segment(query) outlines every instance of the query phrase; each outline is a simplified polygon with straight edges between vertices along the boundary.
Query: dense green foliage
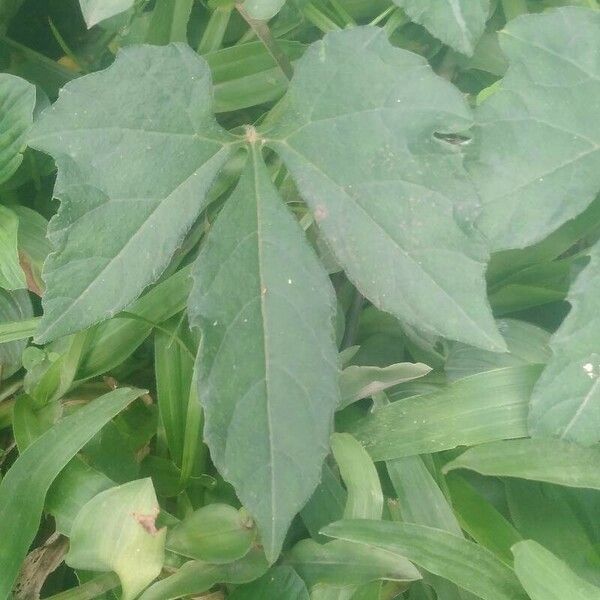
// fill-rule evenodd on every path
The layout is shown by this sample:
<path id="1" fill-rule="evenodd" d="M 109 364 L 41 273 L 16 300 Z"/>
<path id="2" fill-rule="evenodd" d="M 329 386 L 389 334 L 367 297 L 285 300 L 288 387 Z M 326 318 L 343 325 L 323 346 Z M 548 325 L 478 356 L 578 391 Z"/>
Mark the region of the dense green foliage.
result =
<path id="1" fill-rule="evenodd" d="M 0 599 L 247 600 L 551 600 L 600 598 L 600 23 L 597 0 L 175 0 L 0 0 Z"/>

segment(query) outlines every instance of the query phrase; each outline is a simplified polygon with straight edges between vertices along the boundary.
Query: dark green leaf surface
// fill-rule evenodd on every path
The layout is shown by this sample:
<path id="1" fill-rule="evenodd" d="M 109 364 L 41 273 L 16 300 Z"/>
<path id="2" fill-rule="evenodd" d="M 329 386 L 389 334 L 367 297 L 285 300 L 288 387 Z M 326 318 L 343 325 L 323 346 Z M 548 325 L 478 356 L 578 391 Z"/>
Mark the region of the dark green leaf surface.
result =
<path id="1" fill-rule="evenodd" d="M 17 573 L 38 528 L 46 494 L 50 485 L 60 472 L 75 455 L 101 428 L 143 392 L 135 389 L 120 388 L 99 398 L 62 420 L 35 441 L 17 460 L 0 483 L 0 549 L 0 598 L 4 600 L 8 596 Z"/>
<path id="2" fill-rule="evenodd" d="M 457 90 L 435 75 L 422 57 L 391 46 L 382 30 L 365 27 L 329 34 L 310 48 L 297 63 L 294 78 L 277 113 L 278 125 L 264 130 L 269 145 L 283 158 L 337 259 L 360 292 L 378 306 L 420 330 L 501 352 L 505 344 L 497 331 L 486 300 L 483 273 L 487 257 L 485 248 L 457 223 L 475 204 L 474 192 L 463 170 L 460 147 L 437 139 L 435 132 L 460 132 L 471 127 L 470 110 Z"/>
<path id="3" fill-rule="evenodd" d="M 573 487 L 600 489 L 600 472 L 598 468 L 600 461 L 600 449 L 584 447 L 578 444 L 554 439 L 527 438 L 523 439 L 500 441 L 481 445 L 470 449 L 445 466 L 445 471 L 456 469 L 469 469 L 485 475 L 515 477 L 558 484 Z"/>
<path id="4" fill-rule="evenodd" d="M 304 238 L 301 230 L 280 200 L 258 150 L 255 146 L 240 182 L 216 221 L 195 266 L 194 284 L 189 303 L 190 322 L 203 330 L 203 340 L 197 362 L 199 398 L 205 408 L 206 422 L 204 433 L 213 460 L 225 479 L 233 484 L 240 499 L 257 522 L 267 557 L 271 562 L 276 558 L 291 520 L 306 501 L 319 481 L 322 461 L 327 453 L 333 413 L 338 403 L 337 354 L 333 339 L 334 299 L 326 275 Z"/>
<path id="5" fill-rule="evenodd" d="M 395 4 L 403 8 L 407 15 L 414 21 L 422 25 L 430 31 L 430 33 L 457 51 L 470 56 L 472 55 L 476 44 L 483 32 L 488 15 L 490 6 L 490 0 L 393 0 Z"/>
<path id="6" fill-rule="evenodd" d="M 478 224 L 494 249 L 523 247 L 538 241 L 586 208 L 600 190 L 600 129 L 597 117 L 600 106 L 600 64 L 597 58 L 600 51 L 600 12 L 580 7 L 565 7 L 538 15 L 524 15 L 510 22 L 499 35 L 502 49 L 509 61 L 509 70 L 500 85 L 477 109 L 475 143 L 469 167 L 481 196 L 483 208 Z"/>
<path id="7" fill-rule="evenodd" d="M 46 341 L 83 328 L 115 314 L 128 305 L 161 274 L 206 202 L 208 188 L 231 152 L 231 137 L 217 125 L 211 113 L 210 73 L 205 62 L 186 46 L 171 45 L 164 48 L 141 46 L 122 49 L 113 65 L 106 70 L 76 80 L 65 86 L 59 99 L 34 127 L 29 144 L 55 157 L 59 171 L 55 194 L 62 201 L 59 213 L 50 221 L 49 236 L 55 249 L 45 264 L 44 273 L 47 289 L 44 299 L 44 314 L 37 341 Z"/>
<path id="8" fill-rule="evenodd" d="M 249 584 L 241 586 L 234 591 L 229 600 L 309 600 L 309 595 L 305 585 L 293 568 L 286 566 L 279 566 L 272 569 L 260 578 Z"/>
<path id="9" fill-rule="evenodd" d="M 356 424 L 351 431 L 365 447 L 374 460 L 386 460 L 449 449 L 462 445 L 473 445 L 501 439 L 525 437 L 527 433 L 527 409 L 532 388 L 540 372 L 539 365 L 528 365 L 494 370 L 461 379 L 433 393 L 397 401 L 374 412 Z"/>
<path id="10" fill-rule="evenodd" d="M 600 441 L 600 349 L 597 342 L 600 331 L 600 316 L 598 312 L 597 299 L 600 294 L 600 244 L 596 244 L 591 251 L 591 261 L 579 275 L 569 291 L 568 300 L 573 308 L 549 342 L 553 355 L 535 387 L 532 397 L 529 419 L 530 432 L 534 436 L 554 436 L 590 445 Z"/>
<path id="11" fill-rule="evenodd" d="M 512 570 L 486 549 L 476 544 L 441 530 L 413 524 L 363 520 L 350 520 L 334 523 L 325 528 L 324 533 L 329 536 L 378 548 L 406 557 L 431 572 L 447 579 L 485 600 L 525 600 L 526 596 L 522 590 Z"/>

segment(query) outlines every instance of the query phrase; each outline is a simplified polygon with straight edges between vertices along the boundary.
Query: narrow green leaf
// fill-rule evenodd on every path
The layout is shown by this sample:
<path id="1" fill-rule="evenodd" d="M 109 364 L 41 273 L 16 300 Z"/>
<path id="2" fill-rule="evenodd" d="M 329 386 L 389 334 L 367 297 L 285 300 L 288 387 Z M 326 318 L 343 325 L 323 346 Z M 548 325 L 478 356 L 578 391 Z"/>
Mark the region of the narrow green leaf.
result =
<path id="1" fill-rule="evenodd" d="M 600 190 L 600 132 L 597 126 L 597 103 L 589 100 L 600 96 L 600 68 L 597 58 L 600 47 L 600 12 L 580 7 L 563 7 L 542 14 L 524 15 L 512 21 L 499 33 L 501 46 L 509 61 L 508 71 L 497 90 L 477 108 L 476 142 L 468 166 L 480 193 L 483 206 L 478 225 L 495 250 L 522 247 L 537 242 L 585 209 Z"/>
<path id="2" fill-rule="evenodd" d="M 486 549 L 476 544 L 441 530 L 413 524 L 363 520 L 351 520 L 337 522 L 326 527 L 322 533 L 336 538 L 359 543 L 370 547 L 379 548 L 405 557 L 433 573 L 449 580 L 485 600 L 525 600 L 526 596 L 522 590 L 512 570 Z"/>
<path id="3" fill-rule="evenodd" d="M 308 592 L 304 583 L 293 569 L 288 566 L 279 566 L 270 570 L 260 578 L 249 584 L 238 587 L 230 596 L 228 600 L 310 600 Z"/>
<path id="4" fill-rule="evenodd" d="M 323 460 L 327 452 L 333 412 L 338 403 L 337 357 L 332 326 L 335 303 L 328 278 L 303 237 L 302 231 L 281 202 L 258 149 L 254 147 L 246 168 L 237 187 L 216 220 L 195 266 L 195 283 L 189 301 L 190 323 L 202 327 L 203 339 L 197 361 L 199 397 L 205 409 L 204 437 L 211 451 L 211 456 L 224 478 L 233 484 L 241 501 L 257 521 L 268 560 L 272 562 L 278 556 L 288 525 L 318 484 Z"/>
<path id="5" fill-rule="evenodd" d="M 516 543 L 513 547 L 513 551 L 515 559 L 515 571 L 520 581 L 532 600 L 563 600 L 567 598 L 571 600 L 600 600 L 600 588 L 593 585 L 573 572 L 568 565 L 539 544 L 531 540 Z"/>
<path id="6" fill-rule="evenodd" d="M 482 244 L 465 232 L 465 221 L 478 201 L 462 166 L 461 148 L 436 137 L 436 132 L 458 133 L 472 126 L 469 109 L 460 93 L 446 81 L 436 76 L 422 57 L 392 46 L 381 28 L 359 27 L 329 34 L 309 48 L 296 65 L 293 81 L 277 112 L 278 124 L 264 129 L 267 142 L 284 160 L 336 257 L 360 292 L 377 306 L 422 331 L 501 352 L 505 345 L 495 326 L 485 295 L 484 271 L 488 253 Z"/>
<path id="7" fill-rule="evenodd" d="M 135 0 L 79 0 L 79 4 L 86 24 L 88 29 L 100 22 L 110 18 L 131 8 L 134 4 Z"/>
<path id="8" fill-rule="evenodd" d="M 77 79 L 66 85 L 58 100 L 36 124 L 29 144 L 55 157 L 59 171 L 54 195 L 61 199 L 61 209 L 49 224 L 49 236 L 55 249 L 45 264 L 44 273 L 47 289 L 43 299 L 44 313 L 36 341 L 42 342 L 79 330 L 115 314 L 128 305 L 162 273 L 186 233 L 206 204 L 208 188 L 231 153 L 231 137 L 217 125 L 211 113 L 210 72 L 204 60 L 183 44 L 164 47 L 132 46 L 121 50 L 115 62 L 106 70 Z M 170 90 L 167 103 L 164 90 Z"/>
<path id="9" fill-rule="evenodd" d="M 403 521 L 445 530 L 458 536 L 462 537 L 461 528 L 447 499 L 429 471 L 422 457 L 415 455 L 387 461 L 387 470 L 397 496 L 399 510 Z"/>
<path id="10" fill-rule="evenodd" d="M 211 504 L 198 509 L 188 516 L 170 531 L 167 541 L 167 549 L 187 557 L 216 564 L 220 564 L 232 562 L 241 558 L 249 551 L 256 537 L 256 529 L 251 519 L 243 512 L 225 504 Z"/>
<path id="11" fill-rule="evenodd" d="M 0 599 L 6 599 L 29 547 L 37 532 L 46 494 L 50 485 L 60 472 L 75 455 L 100 429 L 129 404 L 144 392 L 136 389 L 120 388 L 97 399 L 60 421 L 33 443 L 14 463 L 0 483 L 0 537 L 3 541 L 0 545 Z"/>
<path id="12" fill-rule="evenodd" d="M 131 600 L 136 597 L 160 574 L 163 564 L 166 529 L 157 530 L 155 524 L 159 509 L 151 479 L 141 479 L 102 491 L 84 505 L 72 523 L 69 551 L 65 559 L 66 563 L 73 568 L 95 571 L 114 571 L 120 578 L 122 590 L 122 600 Z"/>
<path id="13" fill-rule="evenodd" d="M 18 249 L 18 232 L 19 220 L 17 214 L 7 207 L 0 205 L 0 287 L 10 290 L 20 289 L 26 287 L 24 274 L 19 262 Z"/>
<path id="14" fill-rule="evenodd" d="M 435 392 L 398 401 L 377 410 L 360 421 L 350 431 L 364 446 L 371 456 L 376 461 L 441 451 L 463 445 L 474 445 L 501 439 L 518 438 L 527 436 L 527 409 L 531 391 L 540 371 L 540 365 L 526 365 L 493 370 L 471 376 L 452 383 Z"/>
<path id="15" fill-rule="evenodd" d="M 194 355 L 189 351 L 188 346 L 196 351 L 185 326 L 182 326 L 182 319 L 176 316 L 164 325 L 164 329 L 157 330 L 154 337 L 154 349 L 157 401 L 160 413 L 160 419 L 164 429 L 168 447 L 172 460 L 181 467 L 182 461 L 190 390 L 192 383 Z M 184 345 L 175 343 L 174 336 L 182 336 Z"/>
<path id="16" fill-rule="evenodd" d="M 574 282 L 567 298 L 573 308 L 549 342 L 553 355 L 535 387 L 532 395 L 529 422 L 531 436 L 554 436 L 588 445 L 600 442 L 600 353 L 598 349 L 597 336 L 600 332 L 600 321 L 595 300 L 600 292 L 600 242 L 592 248 L 590 261 Z"/>
<path id="17" fill-rule="evenodd" d="M 474 489 L 467 481 L 453 473 L 446 479 L 451 495 L 453 508 L 463 528 L 473 540 L 490 550 L 511 567 L 512 561 L 511 547 L 523 538 L 510 522 L 485 498 Z"/>
<path id="18" fill-rule="evenodd" d="M 457 51 L 469 56 L 473 55 L 476 44 L 483 33 L 490 8 L 490 0 L 393 0 L 395 4 L 401 7 L 412 20 L 422 25 L 433 35 Z"/>
<path id="19" fill-rule="evenodd" d="M 142 594 L 139 600 L 173 600 L 190 595 L 196 595 L 206 591 L 218 583 L 244 584 L 254 580 L 263 575 L 269 567 L 262 552 L 255 549 L 243 558 L 235 562 L 222 565 L 215 565 L 199 561 L 191 561 L 186 563 L 178 569 L 176 573 L 155 583 Z"/>
<path id="20" fill-rule="evenodd" d="M 382 548 L 370 547 L 357 543 L 350 543 L 344 540 L 331 541 L 323 545 L 309 539 L 305 539 L 296 544 L 285 561 L 293 566 L 310 588 L 318 584 L 324 584 L 347 587 L 359 585 L 380 579 L 402 581 L 413 581 L 421 579 L 421 575 L 415 566 L 405 558 Z"/>
<path id="21" fill-rule="evenodd" d="M 173 42 L 187 42 L 187 26 L 193 4 L 193 0 L 161 0 L 155 4 L 153 11 L 146 41 L 152 44 L 164 45 Z"/>
<path id="22" fill-rule="evenodd" d="M 385 367 L 352 365 L 344 369 L 340 376 L 341 400 L 340 409 L 362 398 L 369 397 L 388 388 L 401 383 L 422 377 L 431 371 L 431 367 L 421 363 L 396 363 Z"/>
<path id="23" fill-rule="evenodd" d="M 346 518 L 381 519 L 383 506 L 383 495 L 378 473 L 371 459 L 361 444 L 348 433 L 334 433 L 331 438 L 332 451 L 348 493 L 344 516 Z"/>
<path id="24" fill-rule="evenodd" d="M 455 469 L 469 469 L 485 475 L 514 477 L 546 482 L 573 487 L 600 489 L 600 472 L 598 468 L 600 461 L 600 449 L 584 447 L 578 444 L 554 439 L 525 439 L 498 441 L 474 447 L 469 449 L 444 467 L 445 472 Z"/>
<path id="25" fill-rule="evenodd" d="M 26 137 L 33 122 L 33 113 L 36 100 L 35 87 L 28 81 L 7 73 L 0 73 L 0 113 L 2 117 L 0 124 L 0 183 L 7 181 L 16 170 L 21 163 L 26 145 Z"/>

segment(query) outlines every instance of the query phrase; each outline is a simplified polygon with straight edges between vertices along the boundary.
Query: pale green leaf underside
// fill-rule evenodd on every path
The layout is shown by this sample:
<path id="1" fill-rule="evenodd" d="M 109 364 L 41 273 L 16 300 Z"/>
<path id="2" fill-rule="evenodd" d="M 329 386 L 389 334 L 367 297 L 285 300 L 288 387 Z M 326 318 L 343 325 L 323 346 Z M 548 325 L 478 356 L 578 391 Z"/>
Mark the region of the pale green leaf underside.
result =
<path id="1" fill-rule="evenodd" d="M 431 572 L 452 582 L 485 600 L 526 600 L 526 596 L 523 592 L 512 570 L 486 549 L 475 543 L 442 530 L 408 523 L 362 520 L 342 520 L 326 527 L 323 533 L 329 536 L 383 550 L 405 557 Z"/>
<path id="2" fill-rule="evenodd" d="M 23 79 L 3 72 L 0 76 L 0 183 L 4 183 L 16 170 L 21 163 L 26 145 L 26 136 L 33 122 L 33 114 L 36 98 L 35 87 Z"/>
<path id="3" fill-rule="evenodd" d="M 457 214 L 469 213 L 476 202 L 474 192 L 463 169 L 460 148 L 436 138 L 435 132 L 459 132 L 471 127 L 470 112 L 461 94 L 447 82 L 435 75 L 422 57 L 391 46 L 381 29 L 365 27 L 327 34 L 322 41 L 312 45 L 296 65 L 295 74 L 278 114 L 279 124 L 265 130 L 267 142 L 283 158 L 336 257 L 356 286 L 378 307 L 427 332 L 494 350 L 504 350 L 504 343 L 495 326 L 486 300 L 484 278 L 487 250 L 459 226 Z"/>
<path id="4" fill-rule="evenodd" d="M 469 469 L 488 476 L 520 478 L 551 483 L 564 486 L 595 489 L 600 490 L 600 471 L 597 466 L 600 462 L 600 449 L 585 447 L 575 443 L 555 439 L 526 438 L 493 442 L 473 447 L 446 465 L 444 469 L 445 472 L 456 469 Z"/>
<path id="5" fill-rule="evenodd" d="M 477 42 L 483 33 L 489 12 L 490 0 L 393 0 L 395 4 L 401 7 L 412 20 L 424 26 L 432 35 L 459 52 L 471 56 Z"/>
<path id="6" fill-rule="evenodd" d="M 332 319 L 335 303 L 331 286 L 324 271 L 304 238 L 301 230 L 278 196 L 258 150 L 254 149 L 237 187 L 216 220 L 195 266 L 194 285 L 189 302 L 191 324 L 202 327 L 203 339 L 197 361 L 199 397 L 205 409 L 205 436 L 213 460 L 224 477 L 234 485 L 241 501 L 257 521 L 267 556 L 272 561 L 276 558 L 291 520 L 308 498 L 319 481 L 322 461 L 327 453 L 333 413 L 338 401 L 337 372 L 337 354 L 333 339 Z"/>
<path id="7" fill-rule="evenodd" d="M 516 543 L 512 549 L 514 556 L 514 565 L 517 576 L 532 600 L 600 600 L 600 589 L 580 577 L 565 563 L 541 545 L 531 539 Z"/>
<path id="8" fill-rule="evenodd" d="M 186 45 L 172 45 L 165 47 L 138 46 L 122 49 L 111 68 L 68 83 L 57 101 L 34 127 L 29 144 L 55 157 L 59 170 L 55 193 L 61 200 L 61 209 L 49 224 L 49 236 L 55 249 L 44 265 L 44 277 L 47 287 L 43 302 L 44 315 L 36 340 L 46 341 L 83 328 L 111 316 L 128 305 L 162 273 L 172 255 L 206 203 L 206 193 L 218 171 L 229 155 L 231 137 L 217 125 L 211 111 L 210 73 L 206 63 Z"/>
<path id="9" fill-rule="evenodd" d="M 117 573 L 122 584 L 123 600 L 131 600 L 137 596 L 160 574 L 163 564 L 166 529 L 154 531 L 154 519 L 158 516 L 159 508 L 151 479 L 140 479 L 101 492 L 84 505 L 75 518 L 71 527 L 69 552 L 66 558 L 67 564 L 73 568 L 97 571 L 113 571 Z"/>
<path id="10" fill-rule="evenodd" d="M 526 15 L 511 21 L 499 35 L 502 48 L 509 61 L 509 69 L 497 90 L 480 105 L 476 114 L 477 125 L 472 158 L 468 165 L 481 196 L 483 208 L 478 224 L 494 250 L 527 246 L 538 241 L 586 208 L 600 190 L 600 85 L 600 12 L 578 7 L 565 7 L 539 15 Z"/>
<path id="11" fill-rule="evenodd" d="M 79 0 L 80 7 L 87 27 L 90 28 L 100 22 L 110 18 L 131 8 L 134 4 L 134 0 Z"/>
<path id="12" fill-rule="evenodd" d="M 553 355 L 543 372 L 534 389 L 531 401 L 529 419 L 530 432 L 534 436 L 554 436 L 586 444 L 593 444 L 600 441 L 600 348 L 598 344 L 600 333 L 600 315 L 598 311 L 598 299 L 600 295 L 600 243 L 592 248 L 590 261 L 572 285 L 567 298 L 572 307 L 568 315 L 550 340 L 550 345 Z"/>
<path id="13" fill-rule="evenodd" d="M 270 19 L 278 13 L 285 4 L 286 0 L 245 0 L 243 7 L 252 18 L 260 20 L 266 20 Z"/>

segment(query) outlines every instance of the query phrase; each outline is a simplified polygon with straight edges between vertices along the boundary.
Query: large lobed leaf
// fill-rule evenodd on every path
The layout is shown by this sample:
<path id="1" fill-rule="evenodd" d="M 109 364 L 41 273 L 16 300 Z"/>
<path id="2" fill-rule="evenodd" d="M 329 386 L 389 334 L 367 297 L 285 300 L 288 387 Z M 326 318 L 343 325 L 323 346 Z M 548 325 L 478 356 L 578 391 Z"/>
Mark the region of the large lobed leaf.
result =
<path id="1" fill-rule="evenodd" d="M 483 33 L 490 8 L 490 0 L 393 0 L 395 4 L 403 8 L 407 15 L 414 21 L 422 25 L 430 31 L 430 33 L 459 52 L 471 56 L 473 53 L 477 42 Z"/>
<path id="2" fill-rule="evenodd" d="M 568 300 L 573 308 L 549 342 L 553 356 L 544 370 L 533 391 L 530 408 L 529 426 L 532 436 L 554 436 L 588 445 L 600 441 L 600 351 L 598 343 L 600 332 L 600 316 L 598 312 L 598 298 L 600 294 L 600 244 L 596 244 L 591 251 L 590 262 L 579 275 L 569 291 Z"/>
<path id="3" fill-rule="evenodd" d="M 258 147 L 254 147 L 238 186 L 219 215 L 199 256 L 194 273 L 195 284 L 190 297 L 189 311 L 192 324 L 202 328 L 203 338 L 196 365 L 199 397 L 205 408 L 205 438 L 210 448 L 213 461 L 227 480 L 233 483 L 240 499 L 257 521 L 268 560 L 275 561 L 291 520 L 309 497 L 320 479 L 322 461 L 327 453 L 333 415 L 339 399 L 337 360 L 332 321 L 335 304 L 333 291 L 324 271 L 304 239 L 301 229 L 284 206 L 271 180 Z"/>
<path id="4" fill-rule="evenodd" d="M 499 35 L 502 49 L 509 61 L 509 70 L 499 86 L 480 106 L 477 112 L 476 142 L 469 167 L 481 195 L 483 210 L 478 223 L 494 250 L 522 247 L 535 243 L 586 208 L 600 190 L 600 63 L 600 12 L 578 7 L 565 7 L 539 15 L 526 15 L 511 21 Z"/>
<path id="5" fill-rule="evenodd" d="M 206 194 L 215 176 L 229 155 L 231 137 L 217 125 L 211 111 L 210 73 L 206 63 L 185 45 L 171 45 L 163 48 L 144 46 L 130 47 L 121 51 L 111 68 L 68 83 L 57 101 L 34 127 L 29 144 L 55 157 L 59 172 L 54 195 L 61 199 L 60 212 L 51 220 L 48 233 L 55 249 L 46 262 L 43 272 L 47 290 L 43 300 L 44 314 L 36 341 L 43 342 L 80 329 L 111 316 L 129 304 L 161 274 L 186 233 L 206 204 Z"/>
<path id="6" fill-rule="evenodd" d="M 506 348 L 494 324 L 485 295 L 484 272 L 487 255 L 484 246 L 459 227 L 457 214 L 469 213 L 476 202 L 474 192 L 463 168 L 460 147 L 437 138 L 435 132 L 459 132 L 471 127 L 470 111 L 458 90 L 434 74 L 424 58 L 392 46 L 381 29 L 365 27 L 327 34 L 322 40 L 312 45 L 298 62 L 286 97 L 277 112 L 278 124 L 264 129 L 268 144 L 282 157 L 339 261 L 357 287 L 374 304 L 421 330 L 499 352 Z"/>

